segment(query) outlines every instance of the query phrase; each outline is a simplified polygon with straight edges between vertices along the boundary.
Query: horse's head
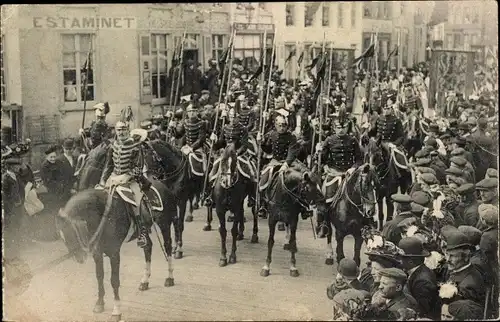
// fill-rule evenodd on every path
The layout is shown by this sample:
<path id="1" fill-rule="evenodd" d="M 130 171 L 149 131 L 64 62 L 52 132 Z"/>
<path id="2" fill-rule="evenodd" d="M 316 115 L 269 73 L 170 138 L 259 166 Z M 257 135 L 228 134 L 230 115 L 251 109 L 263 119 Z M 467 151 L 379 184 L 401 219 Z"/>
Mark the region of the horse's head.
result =
<path id="1" fill-rule="evenodd" d="M 384 152 L 383 148 L 381 146 L 379 141 L 375 139 L 371 138 L 370 138 L 366 144 L 365 150 L 364 153 L 364 162 L 369 164 L 372 167 L 377 168 L 380 166 L 379 165 L 383 164 L 385 159 Z"/>
<path id="2" fill-rule="evenodd" d="M 231 187 L 236 183 L 238 179 L 237 162 L 238 162 L 237 157 L 236 150 L 234 144 L 230 144 L 224 149 L 220 166 L 220 183 L 222 188 L 227 189 Z"/>
<path id="3" fill-rule="evenodd" d="M 316 206 L 319 213 L 322 213 L 327 211 L 326 203 L 325 198 L 321 190 L 321 182 L 319 176 L 311 172 L 307 171 L 300 174 L 300 182 L 298 186 L 299 192 L 298 194 L 299 198 L 304 200 L 308 204 Z"/>
<path id="4" fill-rule="evenodd" d="M 376 203 L 375 189 L 379 186 L 379 180 L 374 168 L 370 166 L 371 165 L 367 163 L 358 168 L 359 175 L 357 180 L 356 189 L 359 193 L 362 209 L 362 210 L 368 217 L 372 217 L 375 213 Z"/>
<path id="5" fill-rule="evenodd" d="M 89 240 L 91 237 L 89 231 L 89 223 L 96 227 L 104 211 L 106 199 L 104 191 L 89 189 L 78 193 L 71 198 L 64 207 L 60 209 L 56 219 L 56 227 L 69 252 L 80 265 L 85 262 L 89 248 Z"/>

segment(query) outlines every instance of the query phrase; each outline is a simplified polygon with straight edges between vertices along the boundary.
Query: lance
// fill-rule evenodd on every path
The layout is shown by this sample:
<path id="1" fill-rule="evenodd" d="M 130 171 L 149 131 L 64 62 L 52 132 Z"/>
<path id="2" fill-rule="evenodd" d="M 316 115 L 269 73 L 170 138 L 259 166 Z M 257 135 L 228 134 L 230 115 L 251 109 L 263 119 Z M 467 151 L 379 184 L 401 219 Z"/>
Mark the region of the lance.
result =
<path id="1" fill-rule="evenodd" d="M 179 73 L 177 77 L 177 81 L 175 95 L 173 102 L 175 103 L 177 101 L 179 93 L 180 85 L 181 82 L 183 78 L 184 69 L 183 66 L 183 62 L 184 54 L 183 56 L 186 34 L 186 30 L 184 30 L 181 42 L 180 57 L 180 61 L 178 65 L 179 67 Z M 174 70 L 174 77 L 175 75 L 175 68 Z"/>
<path id="2" fill-rule="evenodd" d="M 175 67 L 177 66 L 174 66 L 172 76 L 171 86 L 169 101 L 169 107 L 171 108 L 173 104 L 174 88 L 175 81 L 176 77 L 175 72 Z M 179 63 L 179 55 L 181 55 L 181 50 L 179 50 L 181 47 L 184 40 L 184 38 L 186 34 L 186 29 L 185 29 L 181 40 L 181 44 L 177 44 L 177 45 L 174 49 L 173 55 L 176 62 Z"/>
<path id="3" fill-rule="evenodd" d="M 225 81 L 227 75 L 228 85 L 226 89 L 226 93 L 225 102 L 227 102 L 227 97 L 228 97 L 227 93 L 230 87 L 229 84 L 231 73 L 232 65 L 233 47 L 233 42 L 235 35 L 236 31 L 234 27 L 229 43 L 229 52 L 226 57 L 224 67 L 221 84 L 219 92 L 218 104 L 222 99 L 222 95 Z M 208 181 L 208 172 L 213 153 L 213 143 L 211 144 L 207 163 L 207 167 L 205 171 L 204 177 L 204 181 L 202 193 L 202 198 L 205 194 L 206 188 Z M 216 133 L 217 125 L 218 124 L 220 105 L 216 110 L 216 114 L 213 127 L 212 133 Z"/>
<path id="4" fill-rule="evenodd" d="M 332 75 L 333 59 L 333 43 L 334 42 L 330 43 L 329 66 L 328 64 L 329 70 L 326 89 L 326 96 L 328 100 L 330 99 L 331 79 Z M 322 144 L 322 128 L 324 119 L 325 115 L 324 117 L 325 110 L 323 105 L 319 105 L 321 106 L 320 115 L 320 124 L 319 141 L 318 143 Z M 318 155 L 318 169 L 320 172 L 321 166 L 321 158 L 322 154 L 320 152 Z M 324 81 L 322 85 L 324 86 Z M 323 44 L 323 48 L 325 47 Z"/>
<path id="5" fill-rule="evenodd" d="M 88 83 L 89 69 L 91 68 L 92 46 L 92 38 L 91 36 L 89 48 L 89 52 L 87 56 L 87 60 L 85 74 L 84 82 L 83 87 L 84 92 L 83 111 L 83 115 L 81 128 L 84 129 L 85 123 L 86 114 L 87 96 Z M 86 139 L 84 134 L 82 134 L 82 140 L 84 145 L 87 150 L 87 152 L 90 150 L 85 139 Z"/>
<path id="6" fill-rule="evenodd" d="M 266 46 L 267 34 L 265 30 L 263 44 L 264 48 L 263 52 L 263 56 L 261 82 L 260 80 L 261 85 L 260 98 L 261 102 L 260 111 L 259 126 L 258 135 L 260 134 L 262 137 L 265 127 L 264 112 L 267 112 L 268 102 L 269 98 L 270 84 L 272 73 L 272 66 L 276 41 L 277 29 L 276 27 L 274 31 L 272 52 L 270 60 L 270 64 L 268 81 L 266 85 L 266 98 L 264 101 L 264 94 L 265 72 L 264 68 L 267 57 L 266 56 Z M 258 210 L 260 207 L 260 196 L 259 192 L 260 172 L 261 161 L 262 155 L 261 144 L 261 140 L 257 142 L 257 177 L 256 194 L 255 198 L 256 202 L 256 209 Z"/>
<path id="7" fill-rule="evenodd" d="M 322 145 L 323 123 L 324 105 L 324 101 L 319 99 L 318 98 L 319 116 L 319 126 L 318 143 Z M 324 58 L 325 54 L 326 32 L 324 32 L 324 37 L 322 47 L 322 56 L 321 58 L 324 64 L 326 64 L 326 60 Z M 320 97 L 321 97 L 325 94 L 324 89 L 325 91 L 325 81 L 323 78 L 320 85 L 321 87 L 320 94 L 321 92 Z M 321 164 L 321 153 L 318 153 L 318 171 L 321 172 L 320 170 Z M 320 70 L 324 68 L 321 64 L 319 71 L 318 69 L 317 73 L 321 72 L 322 71 Z M 329 97 L 329 93 L 327 91 L 326 96 Z M 316 76 L 320 76 L 322 75 L 318 75 Z"/>

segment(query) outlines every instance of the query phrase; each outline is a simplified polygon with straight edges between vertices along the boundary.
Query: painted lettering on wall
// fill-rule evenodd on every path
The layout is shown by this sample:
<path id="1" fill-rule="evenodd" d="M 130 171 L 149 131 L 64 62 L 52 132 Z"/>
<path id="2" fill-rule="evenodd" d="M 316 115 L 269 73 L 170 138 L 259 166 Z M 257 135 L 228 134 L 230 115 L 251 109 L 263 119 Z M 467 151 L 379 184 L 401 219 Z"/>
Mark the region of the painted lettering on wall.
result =
<path id="1" fill-rule="evenodd" d="M 135 17 L 63 17 L 47 16 L 45 17 L 33 17 L 32 22 L 32 28 L 41 29 L 137 29 L 137 22 Z"/>

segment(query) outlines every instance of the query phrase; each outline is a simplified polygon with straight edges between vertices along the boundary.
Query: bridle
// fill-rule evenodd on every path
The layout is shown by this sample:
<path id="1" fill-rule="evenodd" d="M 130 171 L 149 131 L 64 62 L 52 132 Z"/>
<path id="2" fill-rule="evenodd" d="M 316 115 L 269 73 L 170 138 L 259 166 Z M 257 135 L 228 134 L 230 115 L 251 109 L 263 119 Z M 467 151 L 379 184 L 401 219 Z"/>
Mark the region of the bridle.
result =
<path id="1" fill-rule="evenodd" d="M 236 167 L 237 167 L 236 163 L 233 170 L 232 167 L 233 158 L 231 157 L 227 157 L 229 158 L 224 158 L 221 160 L 220 179 L 228 179 L 226 180 L 220 180 L 220 184 L 222 188 L 227 189 L 225 190 L 230 189 L 236 185 L 236 184 L 239 180 L 239 172 Z M 227 181 L 231 183 L 229 186 Z M 225 171 L 223 171 L 223 168 L 226 168 Z M 237 158 L 236 161 L 237 163 Z"/>
<path id="2" fill-rule="evenodd" d="M 357 180 L 353 190 L 359 192 L 359 195 L 361 202 L 360 204 L 356 204 L 349 195 L 348 188 L 345 189 L 344 194 L 348 202 L 352 204 L 358 211 L 362 216 L 366 217 L 368 211 L 368 207 L 376 204 L 376 200 L 372 201 L 368 198 L 364 196 L 363 191 L 364 183 L 366 183 L 368 174 L 359 173 Z M 356 169 L 355 173 L 360 171 L 366 166 L 372 166 L 366 164 Z M 354 178 L 354 172 L 353 175 L 347 179 L 346 186 Z M 374 171 L 371 168 L 370 171 Z"/>
<path id="3" fill-rule="evenodd" d="M 280 179 L 282 187 L 286 194 L 302 207 L 307 208 L 315 203 L 315 200 L 307 201 L 303 194 L 307 191 L 307 183 L 300 180 L 300 182 L 297 186 L 292 189 L 288 189 L 284 181 L 284 172 L 280 170 L 277 174 Z M 269 199 L 269 202 L 273 202 L 274 197 L 278 189 L 274 189 L 273 193 Z M 321 191 L 321 189 L 318 190 Z"/>

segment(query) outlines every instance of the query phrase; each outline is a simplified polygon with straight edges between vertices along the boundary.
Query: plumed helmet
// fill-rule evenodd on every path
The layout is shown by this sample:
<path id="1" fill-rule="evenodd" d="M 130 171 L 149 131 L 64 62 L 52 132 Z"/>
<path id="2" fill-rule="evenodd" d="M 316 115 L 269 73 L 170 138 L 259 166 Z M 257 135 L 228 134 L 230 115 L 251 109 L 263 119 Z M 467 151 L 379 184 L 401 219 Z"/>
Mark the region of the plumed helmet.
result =
<path id="1" fill-rule="evenodd" d="M 127 123 L 122 121 L 118 121 L 115 125 L 115 129 L 117 130 L 120 129 L 128 129 L 128 125 Z"/>
<path id="2" fill-rule="evenodd" d="M 184 110 L 181 108 L 180 108 L 176 110 L 174 114 L 174 117 L 177 119 L 182 119 L 184 114 Z"/>

